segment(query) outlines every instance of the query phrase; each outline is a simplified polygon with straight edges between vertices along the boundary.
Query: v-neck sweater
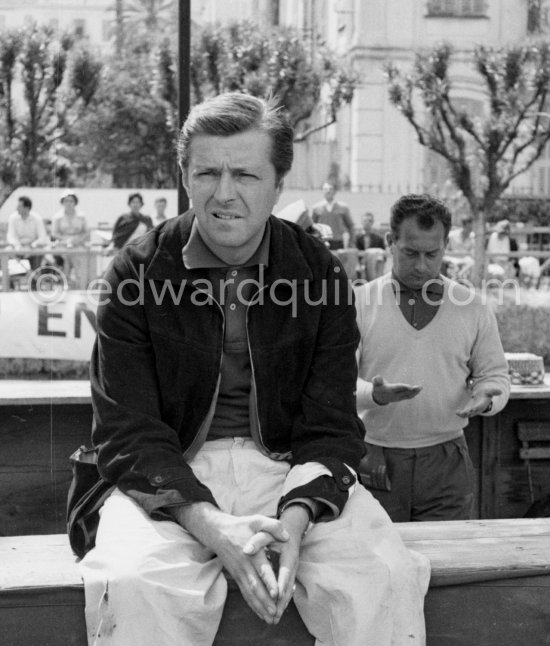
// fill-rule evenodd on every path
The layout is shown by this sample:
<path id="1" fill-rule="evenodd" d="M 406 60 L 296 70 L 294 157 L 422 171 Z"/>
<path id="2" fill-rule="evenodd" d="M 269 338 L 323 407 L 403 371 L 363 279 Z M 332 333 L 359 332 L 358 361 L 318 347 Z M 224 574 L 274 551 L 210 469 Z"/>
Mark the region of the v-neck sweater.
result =
<path id="1" fill-rule="evenodd" d="M 375 375 L 380 375 L 388 382 L 422 386 L 422 391 L 413 399 L 382 406 L 373 405 L 361 414 L 367 430 L 366 439 L 374 444 L 391 447 L 414 448 L 429 446 L 460 437 L 468 421 L 455 413 L 467 404 L 472 395 L 471 383 L 474 391 L 482 385 L 501 389 L 503 394 L 493 399 L 492 414 L 502 409 L 508 399 L 509 389 L 508 371 L 494 313 L 479 297 L 465 287 L 445 278 L 442 301 L 433 319 L 423 329 L 416 329 L 408 323 L 398 306 L 389 274 L 359 288 L 356 293 L 356 306 L 361 339 L 358 351 L 359 378 L 370 383 Z"/>

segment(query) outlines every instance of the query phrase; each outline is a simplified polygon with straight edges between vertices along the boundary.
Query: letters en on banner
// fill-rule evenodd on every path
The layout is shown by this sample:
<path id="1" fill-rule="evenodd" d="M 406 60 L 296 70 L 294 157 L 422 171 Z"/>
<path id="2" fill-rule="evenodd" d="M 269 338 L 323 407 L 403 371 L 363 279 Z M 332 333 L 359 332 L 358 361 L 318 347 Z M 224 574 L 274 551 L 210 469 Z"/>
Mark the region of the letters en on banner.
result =
<path id="1" fill-rule="evenodd" d="M 52 303 L 32 292 L 16 292 L 0 293 L 0 358 L 25 358 L 79 360 L 86 361 L 90 359 L 96 331 L 96 313 L 97 305 L 93 299 L 89 299 L 84 291 L 66 291 Z"/>

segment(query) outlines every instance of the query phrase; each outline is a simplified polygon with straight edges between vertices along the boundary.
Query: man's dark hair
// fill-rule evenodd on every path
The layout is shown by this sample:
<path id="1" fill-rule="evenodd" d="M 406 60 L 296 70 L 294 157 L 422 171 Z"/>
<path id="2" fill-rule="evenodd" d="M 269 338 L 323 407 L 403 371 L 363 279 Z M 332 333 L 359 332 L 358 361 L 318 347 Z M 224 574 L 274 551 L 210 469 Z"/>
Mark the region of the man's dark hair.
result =
<path id="1" fill-rule="evenodd" d="M 431 229 L 437 222 L 441 222 L 444 228 L 444 233 L 445 239 L 448 235 L 451 227 L 452 218 L 449 210 L 444 203 L 428 194 L 411 194 L 401 197 L 391 208 L 390 228 L 394 239 L 399 237 L 400 228 L 403 221 L 412 217 L 416 218 L 418 226 L 422 229 Z"/>
<path id="2" fill-rule="evenodd" d="M 238 92 L 230 92 L 208 99 L 192 108 L 180 132 L 177 148 L 179 163 L 182 169 L 188 168 L 190 148 L 193 137 L 201 134 L 217 136 L 229 136 L 257 129 L 269 135 L 271 142 L 271 162 L 275 169 L 278 182 L 290 171 L 293 159 L 293 130 L 285 114 L 272 98 L 265 100 Z"/>
<path id="3" fill-rule="evenodd" d="M 29 197 L 25 196 L 18 197 L 18 201 L 25 207 L 31 209 L 32 207 L 32 201 Z"/>
<path id="4" fill-rule="evenodd" d="M 143 206 L 144 203 L 143 198 L 141 194 L 138 192 L 137 192 L 129 195 L 128 200 L 128 204 L 135 198 L 139 198 L 140 201 Z"/>

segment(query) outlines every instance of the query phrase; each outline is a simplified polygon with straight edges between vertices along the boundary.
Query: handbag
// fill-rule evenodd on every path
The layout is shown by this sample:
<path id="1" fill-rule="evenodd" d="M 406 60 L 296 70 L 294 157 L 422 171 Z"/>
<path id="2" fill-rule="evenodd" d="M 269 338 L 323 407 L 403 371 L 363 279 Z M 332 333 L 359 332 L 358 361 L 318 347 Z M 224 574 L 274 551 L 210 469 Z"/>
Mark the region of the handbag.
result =
<path id="1" fill-rule="evenodd" d="M 99 473 L 97 465 L 97 449 L 82 446 L 70 456 L 73 477 L 69 489 L 67 503 L 67 531 L 71 548 L 76 555 L 81 558 L 95 546 L 95 540 L 99 523 L 99 512 L 105 501 L 116 487 L 102 479 Z"/>

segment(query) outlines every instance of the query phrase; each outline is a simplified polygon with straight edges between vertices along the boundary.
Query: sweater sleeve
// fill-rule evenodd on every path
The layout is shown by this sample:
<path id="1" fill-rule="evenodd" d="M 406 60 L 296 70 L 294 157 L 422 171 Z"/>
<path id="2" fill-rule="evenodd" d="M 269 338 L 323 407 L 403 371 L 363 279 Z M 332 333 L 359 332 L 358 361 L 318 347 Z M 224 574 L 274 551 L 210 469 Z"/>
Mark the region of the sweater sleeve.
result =
<path id="1" fill-rule="evenodd" d="M 494 397 L 492 408 L 486 415 L 493 415 L 501 411 L 507 403 L 510 392 L 510 380 L 508 374 L 508 368 L 499 334 L 496 318 L 489 306 L 481 306 L 477 332 L 470 356 L 470 367 L 474 393 L 486 388 L 498 388 L 503 392 L 499 395 Z"/>

